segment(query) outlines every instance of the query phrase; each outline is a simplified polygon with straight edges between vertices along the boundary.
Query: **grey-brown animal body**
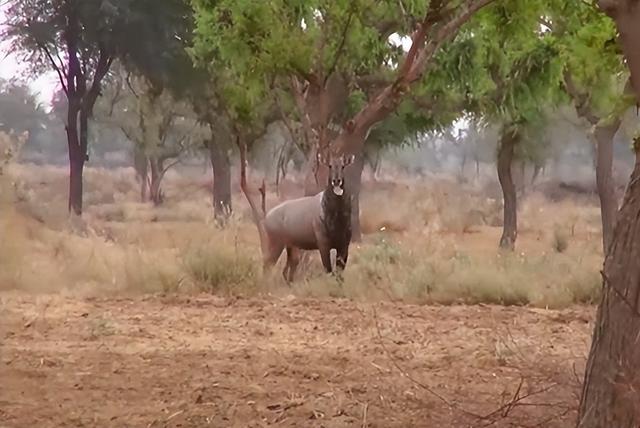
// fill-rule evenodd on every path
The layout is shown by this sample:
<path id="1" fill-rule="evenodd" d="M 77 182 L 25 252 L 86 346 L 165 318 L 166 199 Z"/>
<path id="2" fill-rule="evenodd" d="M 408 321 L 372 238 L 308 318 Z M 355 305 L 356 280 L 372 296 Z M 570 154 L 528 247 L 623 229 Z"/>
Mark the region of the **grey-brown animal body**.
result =
<path id="1" fill-rule="evenodd" d="M 315 195 L 286 201 L 271 209 L 265 216 L 264 224 L 268 239 L 268 253 L 265 258 L 265 266 L 274 265 L 285 248 L 287 252 L 287 261 L 283 273 L 286 280 L 291 282 L 298 264 L 298 250 L 319 250 L 324 269 L 331 274 L 333 270 L 330 257 L 331 248 L 337 252 L 336 263 L 337 269 L 342 270 L 346 267 L 351 236 L 351 196 L 345 192 L 343 169 L 353 162 L 353 155 L 347 159 L 343 157 L 328 163 L 330 172 L 326 188 Z"/>

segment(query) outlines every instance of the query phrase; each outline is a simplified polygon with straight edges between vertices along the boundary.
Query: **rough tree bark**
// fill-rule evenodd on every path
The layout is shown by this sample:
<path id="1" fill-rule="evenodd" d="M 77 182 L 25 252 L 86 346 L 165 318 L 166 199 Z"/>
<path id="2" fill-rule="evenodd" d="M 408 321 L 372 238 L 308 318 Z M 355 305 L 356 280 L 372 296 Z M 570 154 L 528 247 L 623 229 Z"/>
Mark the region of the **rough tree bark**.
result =
<path id="1" fill-rule="evenodd" d="M 603 249 L 605 254 L 611 242 L 618 209 L 618 201 L 616 197 L 615 186 L 613 179 L 613 139 L 620 126 L 620 120 L 618 119 L 608 125 L 596 126 L 594 133 L 594 138 L 596 146 L 596 179 L 597 187 L 600 203 L 602 229 Z"/>
<path id="2" fill-rule="evenodd" d="M 214 218 L 219 224 L 224 225 L 230 216 L 232 212 L 231 183 L 231 170 L 228 152 L 222 144 L 211 139 L 207 144 L 209 149 L 211 163 L 213 171 L 213 198 Z"/>
<path id="3" fill-rule="evenodd" d="M 603 269 L 603 291 L 595 322 L 592 344 L 587 364 L 577 423 L 578 428 L 627 427 L 640 427 L 640 374 L 640 347 L 637 342 L 640 335 L 640 253 L 640 157 L 640 139 L 634 142 L 636 161 L 616 223 L 611 244 L 608 248 Z M 636 98 L 640 103 L 640 25 L 640 3 L 636 0 L 599 0 L 602 10 L 615 20 L 624 54 L 631 72 L 631 84 Z"/>
<path id="4" fill-rule="evenodd" d="M 587 365 L 579 412 L 578 428 L 624 427 L 634 428 L 640 426 L 640 373 L 640 347 L 637 342 L 640 335 L 640 261 L 640 220 L 640 157 L 636 153 L 636 163 L 618 218 L 611 244 L 608 249 L 604 265 L 603 276 L 604 281 L 603 294 L 597 314 L 591 349 Z"/>
<path id="5" fill-rule="evenodd" d="M 514 154 L 514 149 L 517 142 L 518 136 L 515 131 L 505 129 L 502 134 L 498 153 L 497 166 L 498 178 L 502 189 L 504 205 L 503 212 L 503 232 L 499 244 L 500 248 L 512 251 L 515 249 L 515 243 L 517 236 L 517 202 L 516 189 L 512 175 L 512 165 Z"/>

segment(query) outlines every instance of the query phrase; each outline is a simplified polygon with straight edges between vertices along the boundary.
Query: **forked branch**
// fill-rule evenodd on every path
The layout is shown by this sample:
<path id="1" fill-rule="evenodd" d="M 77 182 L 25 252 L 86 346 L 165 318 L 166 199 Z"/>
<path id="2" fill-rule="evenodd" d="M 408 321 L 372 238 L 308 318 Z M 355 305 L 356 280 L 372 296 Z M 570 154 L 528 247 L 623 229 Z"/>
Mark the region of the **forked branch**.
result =
<path id="1" fill-rule="evenodd" d="M 240 136 L 236 136 L 236 140 L 240 153 L 240 185 L 241 189 L 245 195 L 250 206 L 251 207 L 253 219 L 255 223 L 260 223 L 266 214 L 265 205 L 264 201 L 259 205 L 252 195 L 248 185 L 246 173 L 247 160 L 246 157 L 246 145 Z M 264 200 L 264 183 L 261 191 Z M 262 209 L 258 209 L 260 205 Z"/>
<path id="2" fill-rule="evenodd" d="M 457 33 L 458 29 L 472 17 L 472 15 L 495 0 L 468 0 L 458 7 L 457 13 L 451 13 L 451 10 L 444 10 L 439 6 L 440 2 L 433 6 L 412 35 L 412 44 L 392 83 L 388 85 L 350 120 L 346 124 L 344 132 L 358 136 L 361 145 L 372 126 L 381 121 L 396 109 L 411 84 L 421 79 L 430 65 L 435 54 L 440 47 Z M 344 153 L 347 149 L 347 138 L 342 138 L 339 149 Z M 435 20 L 443 19 L 445 22 L 437 26 Z"/>
<path id="3" fill-rule="evenodd" d="M 68 96 L 68 91 L 65 82 L 67 79 L 67 74 L 64 68 L 64 65 L 61 61 L 59 65 L 53 57 L 50 51 L 44 43 L 37 42 L 37 45 L 41 51 L 43 51 L 47 57 L 51 65 L 54 69 L 57 74 L 62 87 L 64 93 Z"/>
<path id="4" fill-rule="evenodd" d="M 261 248 L 263 258 L 268 252 L 269 245 L 268 236 L 264 225 L 264 221 L 266 214 L 266 197 L 265 184 L 263 179 L 262 185 L 259 189 L 262 198 L 260 206 L 252 194 L 247 181 L 247 166 L 246 145 L 237 129 L 236 131 L 236 143 L 239 149 L 240 155 L 240 186 L 250 206 L 253 219 L 258 229 Z"/>
<path id="5" fill-rule="evenodd" d="M 597 125 L 600 119 L 592 109 L 587 94 L 579 90 L 573 79 L 572 75 L 568 70 L 564 70 L 563 76 L 564 86 L 566 91 L 573 100 L 575 108 L 579 116 L 587 120 L 592 125 Z"/>

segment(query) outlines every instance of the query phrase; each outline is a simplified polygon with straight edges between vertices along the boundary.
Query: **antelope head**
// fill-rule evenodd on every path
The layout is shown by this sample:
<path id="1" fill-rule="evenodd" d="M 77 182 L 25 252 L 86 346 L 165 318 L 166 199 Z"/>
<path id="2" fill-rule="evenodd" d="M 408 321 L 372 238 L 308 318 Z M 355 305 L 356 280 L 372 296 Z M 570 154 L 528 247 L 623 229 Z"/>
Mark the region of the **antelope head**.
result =
<path id="1" fill-rule="evenodd" d="M 336 196 L 342 196 L 345 190 L 344 183 L 344 168 L 352 164 L 355 159 L 354 155 L 345 156 L 344 154 L 337 158 L 330 157 L 327 159 L 318 152 L 318 162 L 328 167 L 329 171 L 327 190 L 331 190 Z"/>

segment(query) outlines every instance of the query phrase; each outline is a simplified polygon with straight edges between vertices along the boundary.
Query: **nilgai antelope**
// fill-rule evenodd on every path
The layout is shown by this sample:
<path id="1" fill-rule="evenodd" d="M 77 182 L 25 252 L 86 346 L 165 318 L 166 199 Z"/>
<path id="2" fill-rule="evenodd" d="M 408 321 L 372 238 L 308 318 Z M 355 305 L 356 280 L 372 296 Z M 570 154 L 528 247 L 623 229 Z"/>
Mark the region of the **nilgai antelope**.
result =
<path id="1" fill-rule="evenodd" d="M 268 239 L 267 252 L 264 256 L 265 268 L 275 265 L 282 252 L 286 247 L 287 259 L 283 274 L 286 281 L 291 282 L 299 261 L 299 250 L 319 250 L 323 266 L 328 273 L 333 273 L 330 255 L 331 248 L 337 251 L 336 268 L 341 271 L 346 267 L 351 236 L 351 195 L 345 191 L 344 168 L 353 163 L 354 156 L 325 159 L 318 154 L 318 161 L 329 168 L 329 175 L 326 188 L 315 195 L 286 201 L 269 210 L 264 219 L 264 227 Z"/>

